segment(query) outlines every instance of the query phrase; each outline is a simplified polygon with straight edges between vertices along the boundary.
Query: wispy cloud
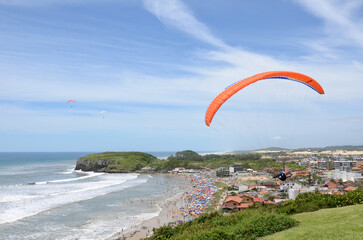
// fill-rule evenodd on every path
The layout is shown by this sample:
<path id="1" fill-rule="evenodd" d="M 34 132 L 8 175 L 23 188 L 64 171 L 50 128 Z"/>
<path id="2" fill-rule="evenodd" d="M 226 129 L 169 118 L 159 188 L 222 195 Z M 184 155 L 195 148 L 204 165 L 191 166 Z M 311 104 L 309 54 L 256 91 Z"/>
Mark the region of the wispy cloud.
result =
<path id="1" fill-rule="evenodd" d="M 360 10 L 362 10 L 363 3 L 362 1 L 352 0 L 343 1 L 341 0 L 333 0 L 329 1 L 321 0 L 297 0 L 298 3 L 311 13 L 325 21 L 326 27 L 326 33 L 335 38 L 329 40 L 331 41 L 334 39 L 334 44 L 338 45 L 342 45 L 346 44 L 353 45 L 358 44 L 363 48 L 363 32 L 362 23 L 363 19 L 361 14 L 355 14 Z"/>
<path id="2" fill-rule="evenodd" d="M 278 141 L 282 139 L 280 136 L 275 136 L 273 139 L 276 141 Z"/>
<path id="3" fill-rule="evenodd" d="M 147 10 L 153 14 L 163 23 L 170 26 L 177 28 L 177 29 L 205 42 L 218 47 L 226 48 L 227 46 L 222 40 L 214 36 L 211 32 L 208 27 L 196 19 L 188 7 L 178 0 L 144 0 L 144 5 Z"/>

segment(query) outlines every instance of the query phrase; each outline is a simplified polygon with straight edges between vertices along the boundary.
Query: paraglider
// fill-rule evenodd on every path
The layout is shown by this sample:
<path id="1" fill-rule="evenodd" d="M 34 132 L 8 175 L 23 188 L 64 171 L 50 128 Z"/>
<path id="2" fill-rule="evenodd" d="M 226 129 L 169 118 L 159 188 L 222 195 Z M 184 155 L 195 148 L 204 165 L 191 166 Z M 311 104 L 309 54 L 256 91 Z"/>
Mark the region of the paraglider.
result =
<path id="1" fill-rule="evenodd" d="M 276 175 L 275 174 L 274 178 L 277 178 L 282 181 L 286 181 L 287 178 L 291 177 L 291 174 L 288 173 L 284 174 L 286 173 L 282 171 L 280 172 Z"/>
<path id="2" fill-rule="evenodd" d="M 76 101 L 71 99 L 72 100 L 68 100 L 67 103 L 68 104 L 70 104 L 72 109 L 73 105 Z"/>
<path id="3" fill-rule="evenodd" d="M 324 94 L 324 90 L 319 83 L 310 77 L 300 73 L 285 71 L 271 71 L 269 72 L 264 72 L 247 78 L 232 84 L 229 86 L 216 97 L 213 100 L 210 104 L 207 110 L 205 117 L 205 122 L 207 126 L 210 126 L 214 116 L 218 110 L 223 104 L 225 102 L 236 93 L 249 85 L 261 80 L 279 79 L 295 81 L 296 82 L 301 83 L 311 88 L 315 91 L 320 94 Z"/>
<path id="4" fill-rule="evenodd" d="M 100 114 L 102 118 L 103 120 L 104 118 L 104 113 L 105 115 L 106 111 L 101 111 Z"/>

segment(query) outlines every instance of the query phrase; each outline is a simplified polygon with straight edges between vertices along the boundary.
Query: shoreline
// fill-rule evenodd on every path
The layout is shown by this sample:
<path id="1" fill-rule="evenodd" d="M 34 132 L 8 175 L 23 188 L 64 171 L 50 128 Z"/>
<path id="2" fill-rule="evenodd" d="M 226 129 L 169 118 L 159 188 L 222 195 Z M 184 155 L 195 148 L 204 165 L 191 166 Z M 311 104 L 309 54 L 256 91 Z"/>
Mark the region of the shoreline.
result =
<path id="1" fill-rule="evenodd" d="M 179 184 L 182 191 L 170 197 L 163 200 L 157 204 L 161 210 L 157 216 L 145 220 L 140 224 L 134 226 L 121 232 L 116 233 L 111 239 L 122 240 L 135 240 L 144 239 L 153 234 L 153 228 L 157 228 L 170 225 L 176 225 L 182 222 L 190 221 L 206 211 L 211 206 L 211 202 L 216 200 L 214 195 L 217 191 L 218 188 L 215 186 L 216 180 L 215 178 L 211 178 L 199 173 L 200 174 L 186 175 L 176 175 L 176 177 L 182 178 Z M 218 201 L 215 208 L 217 208 L 219 203 Z"/>
<path id="2" fill-rule="evenodd" d="M 144 220 L 141 224 L 136 225 L 128 229 L 116 233 L 109 239 L 116 240 L 130 240 L 137 240 L 145 238 L 153 231 L 153 228 L 158 228 L 162 226 L 167 226 L 169 222 L 181 220 L 184 221 L 188 218 L 184 214 L 184 210 L 187 209 L 187 196 L 186 192 L 193 190 L 193 186 L 190 181 L 193 177 L 186 175 L 175 175 L 175 177 L 183 178 L 179 186 L 183 190 L 179 193 L 166 199 L 164 199 L 160 202 L 155 204 L 161 209 L 158 215 L 149 219 Z M 185 208 L 183 209 L 179 208 Z"/>

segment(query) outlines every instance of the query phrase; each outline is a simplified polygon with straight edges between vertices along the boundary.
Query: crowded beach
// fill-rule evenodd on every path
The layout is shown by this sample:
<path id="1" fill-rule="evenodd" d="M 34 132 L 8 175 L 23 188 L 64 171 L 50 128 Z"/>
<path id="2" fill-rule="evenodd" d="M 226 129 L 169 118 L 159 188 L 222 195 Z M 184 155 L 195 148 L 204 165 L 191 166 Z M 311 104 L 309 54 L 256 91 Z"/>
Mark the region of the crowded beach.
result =
<path id="1" fill-rule="evenodd" d="M 112 239 L 130 239 L 135 240 L 147 238 L 153 235 L 153 228 L 157 228 L 163 226 L 171 226 L 173 227 L 179 224 L 190 221 L 207 211 L 207 210 L 216 199 L 215 194 L 218 190 L 216 184 L 218 181 L 216 177 L 213 177 L 204 173 L 194 173 L 190 174 L 184 173 L 174 174 L 176 176 L 182 178 L 181 185 L 183 191 L 163 201 L 159 201 L 162 199 L 155 199 L 146 204 L 154 205 L 157 201 L 161 202 L 160 205 L 161 211 L 157 217 L 143 220 L 141 224 L 130 229 L 121 229 L 124 230 L 120 232 Z"/>

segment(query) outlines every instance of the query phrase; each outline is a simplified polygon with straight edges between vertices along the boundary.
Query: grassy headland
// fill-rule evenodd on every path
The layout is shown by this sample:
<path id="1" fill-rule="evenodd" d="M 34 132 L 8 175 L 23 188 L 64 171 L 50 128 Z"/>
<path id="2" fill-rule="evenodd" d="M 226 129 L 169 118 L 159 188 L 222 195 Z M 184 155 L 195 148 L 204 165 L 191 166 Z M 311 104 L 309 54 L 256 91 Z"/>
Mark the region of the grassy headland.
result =
<path id="1" fill-rule="evenodd" d="M 236 164 L 242 165 L 243 168 L 251 168 L 257 170 L 261 170 L 267 167 L 273 167 L 282 168 L 282 163 L 275 161 L 272 159 L 261 159 L 261 155 L 248 153 L 238 154 L 226 154 L 222 155 L 210 154 L 202 156 L 197 153 L 190 150 L 178 152 L 174 156 L 172 155 L 166 159 L 161 160 L 149 154 L 140 152 L 108 152 L 92 154 L 87 155 L 78 159 L 76 167 L 76 170 L 90 171 L 107 172 L 111 173 L 114 172 L 138 172 L 144 167 L 150 167 L 159 172 L 171 170 L 178 167 L 200 169 L 207 166 L 211 169 L 215 169 L 221 167 L 227 167 Z M 297 168 L 305 168 L 293 163 L 288 163 L 286 167 Z"/>
<path id="2" fill-rule="evenodd" d="M 140 152 L 102 152 L 104 153 L 89 154 L 85 156 L 78 159 L 75 170 L 106 172 L 112 173 L 113 172 L 123 173 L 124 172 L 135 172 L 141 170 L 142 167 L 151 165 L 159 160 L 157 158 L 149 154 Z"/>

